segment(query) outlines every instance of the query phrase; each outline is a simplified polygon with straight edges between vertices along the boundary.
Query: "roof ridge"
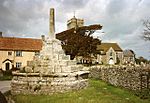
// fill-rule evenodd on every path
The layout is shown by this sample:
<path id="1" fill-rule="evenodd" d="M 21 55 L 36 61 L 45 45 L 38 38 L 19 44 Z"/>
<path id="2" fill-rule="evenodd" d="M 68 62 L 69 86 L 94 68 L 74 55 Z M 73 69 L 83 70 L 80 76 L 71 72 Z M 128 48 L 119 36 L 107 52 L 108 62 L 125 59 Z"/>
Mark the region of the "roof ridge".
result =
<path id="1" fill-rule="evenodd" d="M 117 42 L 111 43 L 107 42 L 104 42 L 100 44 L 105 44 L 103 43 L 108 44 L 119 44 Z"/>
<path id="2" fill-rule="evenodd" d="M 42 40 L 39 38 L 27 38 L 15 37 L 0 37 L 1 38 L 5 38 L 3 39 L 7 38 L 10 39 L 8 38 L 13 39 L 27 39 L 38 40 Z"/>

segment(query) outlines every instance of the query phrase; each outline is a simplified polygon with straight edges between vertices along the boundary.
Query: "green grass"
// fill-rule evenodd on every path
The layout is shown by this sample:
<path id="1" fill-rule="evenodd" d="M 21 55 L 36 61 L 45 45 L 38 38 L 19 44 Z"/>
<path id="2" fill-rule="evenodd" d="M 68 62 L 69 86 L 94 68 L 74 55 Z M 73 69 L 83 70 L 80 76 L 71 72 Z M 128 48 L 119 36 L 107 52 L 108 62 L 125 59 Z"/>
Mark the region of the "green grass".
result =
<path id="1" fill-rule="evenodd" d="M 103 82 L 99 80 L 89 80 L 90 86 L 86 89 L 81 90 L 77 91 L 60 94 L 54 94 L 50 96 L 46 95 L 18 95 L 13 97 L 16 102 L 17 103 L 150 103 L 150 99 L 143 100 L 136 96 L 131 92 L 123 89 L 112 86 Z"/>
<path id="2" fill-rule="evenodd" d="M 12 75 L 5 75 L 1 77 L 0 76 L 0 81 L 11 80 L 12 79 Z"/>
<path id="3" fill-rule="evenodd" d="M 13 76 L 12 75 L 12 71 L 11 70 L 3 71 L 0 70 L 0 74 L 1 72 L 2 76 L 0 76 L 0 81 L 9 80 L 11 80 Z"/>

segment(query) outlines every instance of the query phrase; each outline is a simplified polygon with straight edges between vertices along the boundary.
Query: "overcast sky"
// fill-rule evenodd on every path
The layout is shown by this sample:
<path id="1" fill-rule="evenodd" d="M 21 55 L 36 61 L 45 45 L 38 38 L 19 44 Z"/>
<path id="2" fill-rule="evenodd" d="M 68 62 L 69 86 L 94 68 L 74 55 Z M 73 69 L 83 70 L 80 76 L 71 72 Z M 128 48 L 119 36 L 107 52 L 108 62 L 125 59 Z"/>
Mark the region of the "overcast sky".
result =
<path id="1" fill-rule="evenodd" d="M 136 52 L 137 57 L 142 56 L 150 60 L 150 42 L 142 40 L 141 36 L 143 31 L 142 20 L 150 18 L 150 0 L 0 0 L 0 31 L 4 32 L 3 36 L 25 37 L 36 38 L 40 38 L 41 35 L 48 35 L 49 29 L 48 31 L 49 21 L 49 8 L 55 8 L 56 18 L 56 33 L 66 30 L 66 21 L 74 16 L 74 11 L 77 18 L 81 18 L 85 20 L 85 25 L 98 24 L 103 25 L 103 29 L 95 33 L 94 36 L 101 38 L 102 42 L 117 42 L 123 50 L 126 49 L 131 49 Z M 101 33 L 103 30 L 105 33 Z"/>

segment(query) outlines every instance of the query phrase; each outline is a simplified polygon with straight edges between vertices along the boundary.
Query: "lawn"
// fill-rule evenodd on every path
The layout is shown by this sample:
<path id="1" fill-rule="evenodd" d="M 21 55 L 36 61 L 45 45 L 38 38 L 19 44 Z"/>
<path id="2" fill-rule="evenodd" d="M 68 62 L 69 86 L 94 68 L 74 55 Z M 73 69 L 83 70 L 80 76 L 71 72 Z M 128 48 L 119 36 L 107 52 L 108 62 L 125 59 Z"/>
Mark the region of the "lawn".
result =
<path id="1" fill-rule="evenodd" d="M 0 77 L 0 81 L 2 81 L 11 80 L 12 78 L 12 76 L 10 75 L 7 75 Z"/>
<path id="2" fill-rule="evenodd" d="M 0 74 L 4 76 L 0 76 L 0 81 L 11 80 L 13 76 L 12 75 L 12 71 L 11 70 L 5 71 L 1 71 L 0 69 Z"/>
<path id="3" fill-rule="evenodd" d="M 98 80 L 89 80 L 90 85 L 89 86 L 88 88 L 82 90 L 71 92 L 66 93 L 62 94 L 55 94 L 50 96 L 46 95 L 21 95 L 15 96 L 13 97 L 16 102 L 17 103 L 150 103 L 150 99 L 143 100 L 136 96 L 131 92 L 123 89 L 112 86 L 102 81 Z"/>

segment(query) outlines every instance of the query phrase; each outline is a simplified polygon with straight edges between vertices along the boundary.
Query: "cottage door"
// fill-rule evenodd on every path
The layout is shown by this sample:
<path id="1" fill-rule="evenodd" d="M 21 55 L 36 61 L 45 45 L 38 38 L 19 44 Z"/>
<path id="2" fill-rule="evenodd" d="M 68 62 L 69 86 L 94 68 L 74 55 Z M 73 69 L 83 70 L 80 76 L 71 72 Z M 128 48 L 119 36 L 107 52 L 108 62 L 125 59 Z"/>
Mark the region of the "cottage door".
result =
<path id="1" fill-rule="evenodd" d="M 110 58 L 109 63 L 110 65 L 114 65 L 114 63 L 113 58 Z"/>
<path id="2" fill-rule="evenodd" d="M 5 69 L 8 70 L 9 70 L 10 66 L 10 63 L 6 63 L 5 65 Z"/>

